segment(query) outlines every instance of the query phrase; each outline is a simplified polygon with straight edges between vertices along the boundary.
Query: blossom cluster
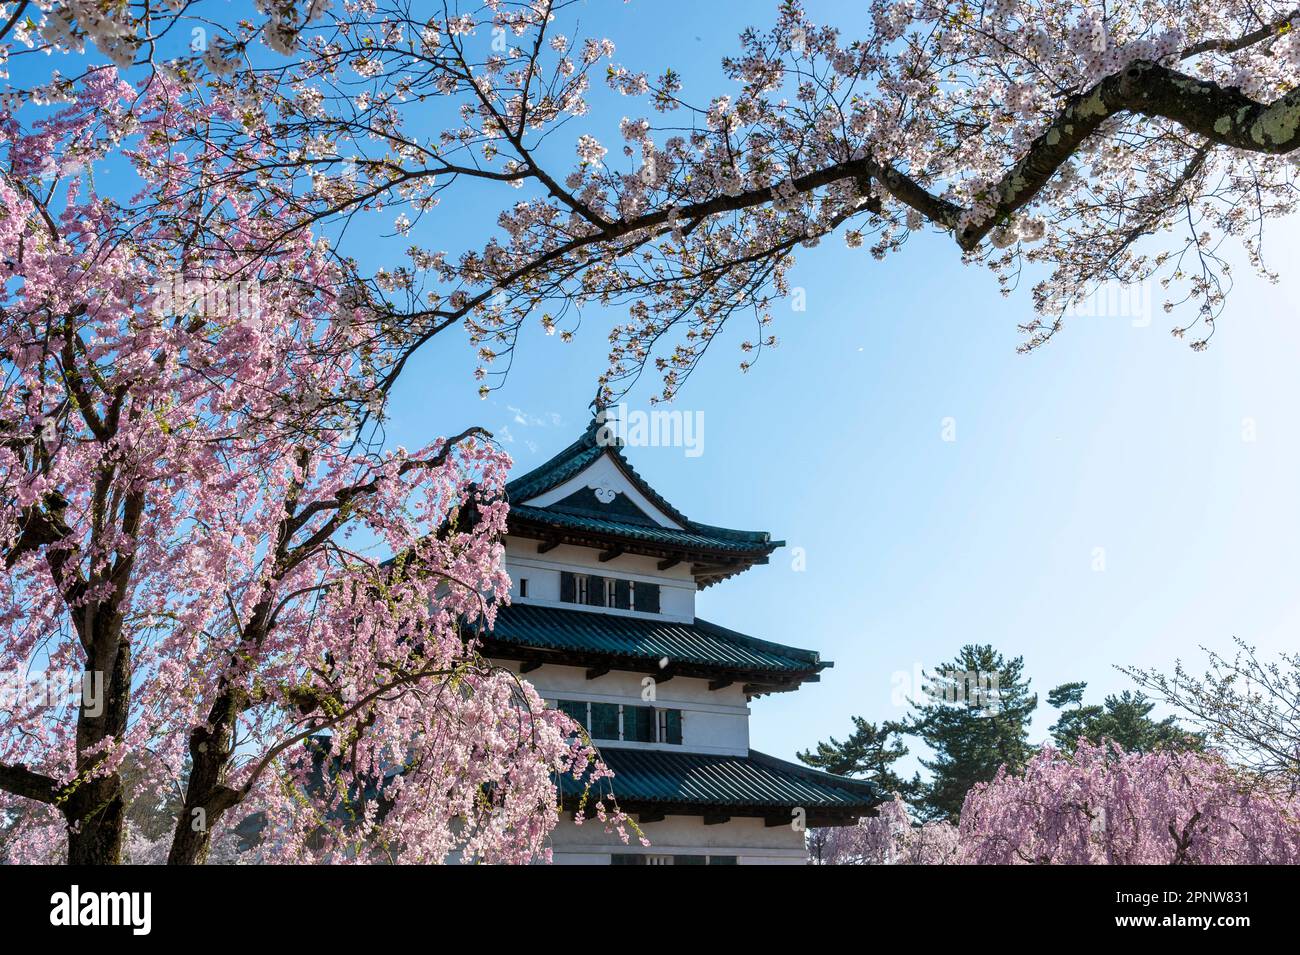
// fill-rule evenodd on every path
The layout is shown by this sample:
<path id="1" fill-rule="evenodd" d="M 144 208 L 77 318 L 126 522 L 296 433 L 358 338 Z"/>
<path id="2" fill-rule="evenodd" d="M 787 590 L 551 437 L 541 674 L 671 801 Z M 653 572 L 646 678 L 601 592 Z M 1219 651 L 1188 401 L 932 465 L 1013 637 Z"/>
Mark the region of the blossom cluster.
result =
<path id="1" fill-rule="evenodd" d="M 0 814 L 7 822 L 2 852 L 7 860 L 117 861 L 128 848 L 125 808 L 184 794 L 170 821 L 170 861 L 200 862 L 251 814 L 262 820 L 264 855 L 275 860 L 525 861 L 544 857 L 559 807 L 555 778 L 568 773 L 594 782 L 608 775 L 565 716 L 547 708 L 530 686 L 478 656 L 478 640 L 510 590 L 503 563 L 508 458 L 477 428 L 418 448 L 375 448 L 361 438 L 364 419 L 383 415 L 383 392 L 366 344 L 376 318 L 365 292 L 310 230 L 295 229 L 286 209 L 254 205 L 217 153 L 178 154 L 175 136 L 205 120 L 164 73 L 137 87 L 105 68 L 79 83 L 68 106 L 25 127 L 11 118 L 0 124 L 0 253 L 12 276 L 0 289 L 0 489 L 0 671 L 88 674 L 99 680 L 93 705 L 72 694 L 0 711 Z M 142 185 L 136 208 L 97 194 L 92 177 L 69 169 L 56 202 L 25 186 L 52 156 L 96 161 L 111 150 L 129 161 Z M 208 178 L 201 201 L 189 187 L 196 170 Z M 611 827 L 625 818 L 611 805 L 600 806 Z M 256 295 L 208 295 L 245 287 Z"/>
<path id="2" fill-rule="evenodd" d="M 967 794 L 957 826 L 945 821 L 915 822 L 899 796 L 881 806 L 875 815 L 843 829 L 821 830 L 820 860 L 826 864 L 996 864 L 1141 865 L 1149 864 L 1290 865 L 1300 863 L 1300 798 L 1284 784 L 1243 771 L 1214 756 L 1196 752 L 1127 753 L 1113 743 L 1095 745 L 1083 740 L 1072 755 L 1043 748 L 1019 775 L 1001 771 L 992 782 L 978 784 Z"/>

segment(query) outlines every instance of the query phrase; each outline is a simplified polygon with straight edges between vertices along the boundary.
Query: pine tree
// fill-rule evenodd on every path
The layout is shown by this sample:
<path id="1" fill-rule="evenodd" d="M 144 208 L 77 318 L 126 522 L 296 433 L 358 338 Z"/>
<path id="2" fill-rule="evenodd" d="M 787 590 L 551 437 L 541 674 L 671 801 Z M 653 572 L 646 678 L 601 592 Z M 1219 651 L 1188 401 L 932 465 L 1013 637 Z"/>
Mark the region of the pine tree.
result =
<path id="1" fill-rule="evenodd" d="M 957 821 L 967 792 L 975 783 L 991 781 L 999 768 L 1005 765 L 1010 772 L 1020 772 L 1035 750 L 1028 742 L 1028 725 L 1038 702 L 1023 674 L 1023 657 L 1007 660 L 991 646 L 967 645 L 952 663 L 928 675 L 927 702 L 913 704 L 917 709 L 904 731 L 923 740 L 935 754 L 934 759 L 921 761 L 932 777 L 923 787 L 917 807 L 926 818 Z"/>
<path id="2" fill-rule="evenodd" d="M 1103 714 L 1103 707 L 1094 704 L 1085 706 L 1082 701 L 1087 684 L 1083 682 L 1071 682 L 1059 686 L 1048 692 L 1047 703 L 1061 712 L 1056 723 L 1049 727 L 1057 747 L 1067 752 L 1073 752 L 1079 736 L 1088 737 L 1087 729 Z"/>
<path id="3" fill-rule="evenodd" d="M 853 716 L 853 732 L 842 742 L 833 737 L 817 743 L 815 751 L 805 751 L 797 754 L 798 758 L 809 766 L 839 775 L 863 778 L 876 784 L 886 796 L 897 791 L 906 801 L 915 798 L 920 788 L 919 774 L 905 781 L 893 770 L 893 764 L 908 754 L 900 735 L 904 725 L 896 722 L 887 721 L 877 725 L 861 717 Z"/>
<path id="4" fill-rule="evenodd" d="M 1054 741 L 1060 749 L 1073 754 L 1081 737 L 1094 744 L 1099 743 L 1104 739 L 1116 742 L 1127 752 L 1149 753 L 1164 749 L 1185 750 L 1201 750 L 1205 744 L 1203 736 L 1184 730 L 1172 716 L 1158 722 L 1149 717 L 1156 703 L 1143 694 L 1124 691 L 1118 695 L 1107 695 L 1103 705 L 1084 705 L 1082 701 L 1086 683 L 1077 682 L 1060 685 L 1048 693 L 1048 703 L 1061 711 L 1058 720 L 1051 728 Z"/>

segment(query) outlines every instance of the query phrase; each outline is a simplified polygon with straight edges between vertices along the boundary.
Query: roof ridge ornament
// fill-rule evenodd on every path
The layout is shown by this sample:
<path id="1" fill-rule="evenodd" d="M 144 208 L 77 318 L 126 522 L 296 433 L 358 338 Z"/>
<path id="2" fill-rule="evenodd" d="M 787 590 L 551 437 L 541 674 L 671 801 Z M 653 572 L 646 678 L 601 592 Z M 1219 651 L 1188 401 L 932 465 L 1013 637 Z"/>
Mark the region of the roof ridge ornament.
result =
<path id="1" fill-rule="evenodd" d="M 588 430 L 593 433 L 596 446 L 604 448 L 612 448 L 617 451 L 626 445 L 620 430 L 620 420 L 605 407 L 599 407 L 595 412 Z"/>
<path id="2" fill-rule="evenodd" d="M 595 416 L 608 408 L 615 397 L 615 393 L 610 386 L 608 375 L 603 375 L 598 378 L 596 391 L 589 407 Z"/>

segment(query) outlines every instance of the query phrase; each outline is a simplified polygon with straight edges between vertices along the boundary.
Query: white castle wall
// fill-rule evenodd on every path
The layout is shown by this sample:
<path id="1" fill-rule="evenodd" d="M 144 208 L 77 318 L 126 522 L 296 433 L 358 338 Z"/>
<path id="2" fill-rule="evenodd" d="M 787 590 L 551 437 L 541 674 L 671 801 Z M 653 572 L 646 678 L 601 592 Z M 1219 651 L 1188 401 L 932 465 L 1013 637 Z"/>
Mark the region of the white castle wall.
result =
<path id="1" fill-rule="evenodd" d="M 644 698 L 643 674 L 615 671 L 588 681 L 584 668 L 545 665 L 522 676 L 549 702 L 566 699 L 667 707 L 682 709 L 683 744 L 616 742 L 618 747 L 728 755 L 747 755 L 749 750 L 749 709 L 741 686 L 737 684 L 710 692 L 707 680 L 681 677 L 654 686 L 654 703 Z M 508 661 L 499 662 L 518 673 L 519 664 Z"/>
<path id="2" fill-rule="evenodd" d="M 511 537 L 506 538 L 506 569 L 512 580 L 511 602 L 528 603 L 609 615 L 689 622 L 694 621 L 696 585 L 685 563 L 664 571 L 657 570 L 657 559 L 636 555 L 623 555 L 601 564 L 596 550 L 562 544 L 542 555 L 537 554 L 537 541 Z M 597 574 L 604 576 L 660 584 L 661 613 L 653 614 L 603 607 L 587 607 L 560 602 L 560 575 L 562 571 Z M 520 578 L 528 580 L 529 598 L 521 598 Z"/>
<path id="3" fill-rule="evenodd" d="M 612 853 L 633 853 L 653 855 L 735 855 L 739 864 L 806 864 L 807 854 L 804 845 L 804 833 L 788 825 L 769 827 L 760 818 L 734 817 L 725 823 L 706 826 L 700 816 L 668 816 L 662 821 L 644 824 L 642 828 L 651 843 L 651 848 L 641 847 L 634 834 L 628 845 L 623 845 L 616 834 L 607 832 L 598 819 L 589 819 L 577 826 L 566 813 L 552 833 L 551 844 L 554 864 L 608 865 Z"/>

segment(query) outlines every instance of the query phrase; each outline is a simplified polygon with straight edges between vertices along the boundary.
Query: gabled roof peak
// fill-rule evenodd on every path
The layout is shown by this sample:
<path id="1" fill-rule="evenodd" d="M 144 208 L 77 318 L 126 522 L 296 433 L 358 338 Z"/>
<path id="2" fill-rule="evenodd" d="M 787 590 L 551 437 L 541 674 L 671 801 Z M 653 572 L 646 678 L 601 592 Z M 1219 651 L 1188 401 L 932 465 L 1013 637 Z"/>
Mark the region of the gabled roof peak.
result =
<path id="1" fill-rule="evenodd" d="M 624 443 L 604 410 L 598 410 L 577 440 L 536 468 L 507 483 L 506 493 L 512 507 L 511 530 L 520 535 L 595 546 L 614 540 L 629 553 L 638 553 L 691 562 L 698 582 L 705 586 L 766 560 L 768 555 L 784 542 L 772 540 L 768 532 L 731 529 L 693 521 L 664 498 L 633 468 L 624 453 Z M 604 458 L 608 457 L 637 494 L 676 526 L 667 527 L 632 519 L 618 508 L 610 508 L 608 513 L 590 513 L 591 509 L 553 501 L 541 504 L 530 503 L 569 482 Z"/>
<path id="2" fill-rule="evenodd" d="M 608 423 L 607 412 L 603 409 L 596 412 L 578 439 L 547 461 L 523 475 L 509 482 L 506 489 L 510 500 L 520 503 L 543 494 L 580 473 L 605 453 L 613 459 L 628 478 L 655 506 L 679 524 L 686 525 L 692 522 L 651 487 L 637 472 L 628 461 L 623 450 L 625 443 L 614 426 Z"/>

